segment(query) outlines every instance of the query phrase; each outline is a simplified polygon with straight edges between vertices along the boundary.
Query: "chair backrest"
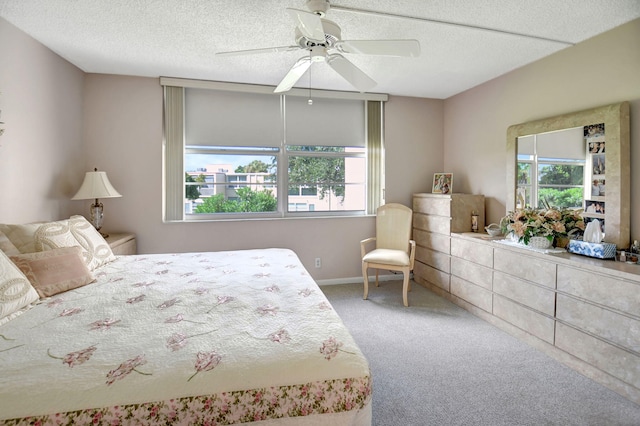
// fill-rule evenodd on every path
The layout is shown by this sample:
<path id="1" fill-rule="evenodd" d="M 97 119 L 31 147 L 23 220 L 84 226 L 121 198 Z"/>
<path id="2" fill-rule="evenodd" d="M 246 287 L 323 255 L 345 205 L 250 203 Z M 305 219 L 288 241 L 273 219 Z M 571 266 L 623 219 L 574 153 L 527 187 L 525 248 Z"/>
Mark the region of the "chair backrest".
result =
<path id="1" fill-rule="evenodd" d="M 390 203 L 379 207 L 377 210 L 376 223 L 376 248 L 382 248 L 409 251 L 409 241 L 411 237 L 412 219 L 412 209 L 401 204 Z"/>

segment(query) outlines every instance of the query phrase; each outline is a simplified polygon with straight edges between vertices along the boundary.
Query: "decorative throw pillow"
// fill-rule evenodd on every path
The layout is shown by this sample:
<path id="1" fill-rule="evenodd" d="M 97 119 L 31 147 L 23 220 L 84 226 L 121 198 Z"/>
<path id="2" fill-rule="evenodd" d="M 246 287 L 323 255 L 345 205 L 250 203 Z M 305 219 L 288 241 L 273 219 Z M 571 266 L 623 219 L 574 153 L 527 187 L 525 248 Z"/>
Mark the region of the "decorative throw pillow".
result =
<path id="1" fill-rule="evenodd" d="M 38 294 L 25 276 L 9 258 L 4 253 L 0 251 L 0 319 L 5 317 L 38 300 L 39 298 Z"/>
<path id="2" fill-rule="evenodd" d="M 67 221 L 62 221 L 43 224 L 39 227 L 35 233 L 35 248 L 39 251 L 45 251 L 63 247 L 80 246 L 85 262 L 91 271 L 95 270 L 98 267 L 116 259 L 109 245 L 96 229 L 82 216 L 77 215 L 72 217 Z"/>
<path id="3" fill-rule="evenodd" d="M 38 252 L 9 257 L 24 274 L 42 298 L 50 296 L 85 285 L 95 280 L 85 263 L 80 246 L 74 246 Z"/>
<path id="4" fill-rule="evenodd" d="M 29 224 L 0 224 L 0 232 L 2 232 L 21 253 L 31 253 L 36 251 L 34 237 L 35 233 L 42 223 L 33 223 Z"/>
<path id="5" fill-rule="evenodd" d="M 0 232 L 0 250 L 4 252 L 5 254 L 9 255 L 13 255 L 20 254 L 20 252 L 14 244 L 8 239 L 4 233 Z"/>

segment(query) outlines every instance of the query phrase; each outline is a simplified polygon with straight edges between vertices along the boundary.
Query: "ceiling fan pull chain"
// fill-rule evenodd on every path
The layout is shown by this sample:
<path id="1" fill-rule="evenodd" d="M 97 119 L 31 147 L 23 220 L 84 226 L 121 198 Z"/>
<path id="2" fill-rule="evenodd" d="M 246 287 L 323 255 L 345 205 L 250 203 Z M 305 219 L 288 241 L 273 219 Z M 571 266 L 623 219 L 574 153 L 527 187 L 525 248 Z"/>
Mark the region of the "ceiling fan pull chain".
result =
<path id="1" fill-rule="evenodd" d="M 313 105 L 313 101 L 311 91 L 312 90 L 311 87 L 311 66 L 308 71 L 309 79 L 309 93 L 308 104 L 309 106 Z M 311 56 L 312 56 L 310 51 L 310 59 L 312 59 Z"/>

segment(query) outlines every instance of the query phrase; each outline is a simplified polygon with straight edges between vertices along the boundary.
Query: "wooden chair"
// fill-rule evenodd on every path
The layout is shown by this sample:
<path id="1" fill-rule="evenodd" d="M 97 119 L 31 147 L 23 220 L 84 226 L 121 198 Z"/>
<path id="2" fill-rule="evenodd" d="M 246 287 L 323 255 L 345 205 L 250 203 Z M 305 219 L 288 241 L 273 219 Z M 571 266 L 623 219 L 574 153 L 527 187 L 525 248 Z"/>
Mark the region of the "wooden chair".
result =
<path id="1" fill-rule="evenodd" d="M 401 271 L 403 275 L 403 304 L 408 307 L 408 292 L 410 288 L 409 276 L 414 267 L 415 251 L 415 241 L 411 240 L 412 224 L 412 217 L 413 213 L 411 209 L 401 204 L 389 203 L 378 208 L 376 214 L 376 237 L 371 237 L 361 241 L 362 269 L 364 284 L 364 293 L 363 300 L 368 298 L 368 268 L 376 268 L 376 286 L 378 286 L 378 273 L 380 269 L 394 271 Z M 375 249 L 367 252 L 373 242 L 375 242 Z"/>

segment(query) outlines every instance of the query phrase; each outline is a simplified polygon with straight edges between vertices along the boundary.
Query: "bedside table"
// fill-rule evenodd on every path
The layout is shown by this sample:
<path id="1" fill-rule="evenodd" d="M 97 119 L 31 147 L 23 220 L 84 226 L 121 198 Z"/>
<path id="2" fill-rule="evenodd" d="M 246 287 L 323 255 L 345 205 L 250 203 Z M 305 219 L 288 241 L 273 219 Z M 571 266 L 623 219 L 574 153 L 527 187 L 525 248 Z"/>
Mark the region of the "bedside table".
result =
<path id="1" fill-rule="evenodd" d="M 133 255 L 137 253 L 136 239 L 135 234 L 129 233 L 109 233 L 109 236 L 105 239 L 109 245 L 114 255 Z"/>

